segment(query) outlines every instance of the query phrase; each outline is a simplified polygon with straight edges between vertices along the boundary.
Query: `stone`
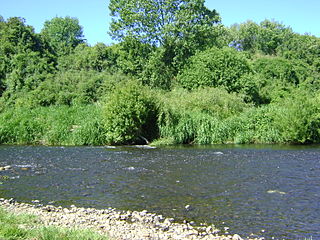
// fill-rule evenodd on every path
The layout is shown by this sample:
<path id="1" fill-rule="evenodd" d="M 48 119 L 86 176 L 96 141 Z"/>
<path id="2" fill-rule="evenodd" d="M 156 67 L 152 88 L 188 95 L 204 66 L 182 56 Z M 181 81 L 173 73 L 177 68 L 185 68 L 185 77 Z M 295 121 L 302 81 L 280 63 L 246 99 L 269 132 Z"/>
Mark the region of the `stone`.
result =
<path id="1" fill-rule="evenodd" d="M 235 234 L 232 236 L 232 240 L 243 240 L 238 234 Z"/>
<path id="2" fill-rule="evenodd" d="M 187 239 L 194 240 L 243 240 L 238 234 L 225 236 L 214 235 L 217 231 L 213 225 L 204 224 L 200 227 L 196 225 L 192 227 L 186 220 L 186 224 L 174 223 L 174 218 L 164 218 L 163 216 L 149 213 L 146 210 L 141 212 L 120 211 L 115 209 L 107 209 L 101 210 L 72 207 L 68 208 L 57 207 L 49 205 L 36 209 L 35 205 L 15 203 L 10 205 L 9 203 L 14 201 L 13 199 L 9 200 L 0 199 L 0 205 L 12 212 L 25 213 L 36 215 L 47 225 L 75 227 L 80 228 L 90 228 L 102 234 L 108 234 L 111 239 L 120 239 L 141 240 L 148 239 L 159 240 L 168 239 L 172 240 L 176 239 L 187 240 Z M 154 223 L 156 220 L 157 224 Z"/>

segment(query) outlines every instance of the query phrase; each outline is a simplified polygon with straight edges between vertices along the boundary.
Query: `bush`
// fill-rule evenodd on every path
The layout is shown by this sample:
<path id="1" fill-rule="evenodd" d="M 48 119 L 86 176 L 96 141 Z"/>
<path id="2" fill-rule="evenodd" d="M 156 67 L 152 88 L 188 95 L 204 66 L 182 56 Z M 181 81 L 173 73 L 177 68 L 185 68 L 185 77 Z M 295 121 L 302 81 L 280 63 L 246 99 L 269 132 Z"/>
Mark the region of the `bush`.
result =
<path id="1" fill-rule="evenodd" d="M 144 67 L 143 71 L 140 78 L 142 79 L 143 84 L 147 85 L 153 88 L 157 88 L 167 90 L 171 89 L 172 85 L 172 79 L 174 78 L 175 72 L 174 68 L 171 66 L 172 64 L 164 48 L 159 48 L 159 49 L 150 54 L 149 58 L 147 62 Z"/>
<path id="2" fill-rule="evenodd" d="M 232 48 L 226 48 L 220 49 L 216 48 L 212 48 L 201 52 L 200 52 L 189 59 L 189 62 L 183 70 L 181 74 L 178 75 L 177 79 L 180 84 L 185 88 L 190 89 L 194 89 L 200 87 L 206 86 L 215 87 L 222 86 L 230 92 L 240 92 L 241 87 L 238 81 L 243 75 L 251 72 L 250 66 L 247 60 L 243 55 Z"/>
<path id="3" fill-rule="evenodd" d="M 41 83 L 39 87 L 32 91 L 26 92 L 20 92 L 13 95 L 6 99 L 6 103 L 2 103 L 2 105 L 28 106 L 32 107 L 58 105 L 74 105 L 93 104 L 102 99 L 102 97 L 111 92 L 115 85 L 128 79 L 126 76 L 119 74 L 110 74 L 106 72 L 84 71 L 75 71 L 71 70 L 69 71 L 60 73 L 55 76 L 48 77 L 45 81 Z"/>
<path id="4" fill-rule="evenodd" d="M 253 68 L 255 72 L 254 78 L 256 79 L 257 89 L 258 89 L 259 103 L 268 103 L 282 99 L 290 96 L 292 91 L 301 85 L 303 85 L 307 88 L 312 89 L 307 85 L 310 85 L 309 81 L 315 82 L 317 78 L 311 67 L 304 63 L 298 60 L 288 60 L 280 57 L 276 57 L 264 56 L 265 57 L 260 57 L 253 62 Z M 314 86 L 317 84 L 313 84 L 313 88 Z"/>
<path id="5" fill-rule="evenodd" d="M 275 110 L 269 106 L 262 106 L 260 107 L 252 108 L 246 111 L 239 115 L 232 118 L 228 119 L 226 125 L 229 126 L 229 131 L 232 138 L 232 142 L 240 144 L 257 143 L 279 143 L 283 141 L 281 134 L 274 124 L 272 113 Z"/>
<path id="6" fill-rule="evenodd" d="M 250 106 L 245 104 L 241 97 L 234 94 L 229 94 L 225 89 L 206 88 L 202 89 L 197 89 L 190 92 L 183 89 L 177 89 L 165 94 L 158 95 L 159 111 L 158 123 L 160 131 L 160 136 L 165 139 L 169 139 L 176 143 L 188 143 L 207 144 L 228 142 L 230 138 L 228 131 L 226 132 L 225 119 L 240 113 Z"/>
<path id="7" fill-rule="evenodd" d="M 267 56 L 265 57 L 261 57 L 255 60 L 253 64 L 253 69 L 254 67 L 255 72 L 262 74 L 266 79 L 271 80 L 278 80 L 284 83 L 288 83 L 296 85 L 305 81 L 307 77 L 311 74 L 311 70 L 309 66 L 303 62 L 298 60 L 289 60 L 279 57 L 271 57 Z"/>
<path id="8" fill-rule="evenodd" d="M 298 89 L 293 92 L 292 96 L 274 104 L 276 109 L 273 113 L 276 127 L 281 131 L 283 138 L 284 142 L 301 143 L 316 143 L 320 141 L 320 93 L 314 96 L 308 92 L 302 91 Z"/>
<path id="9" fill-rule="evenodd" d="M 112 93 L 107 96 L 106 102 L 103 108 L 104 121 L 106 132 L 106 142 L 113 144 L 126 144 L 135 142 L 139 138 L 144 138 L 151 139 L 155 138 L 157 134 L 156 123 L 156 108 L 154 103 L 147 88 L 143 87 L 138 81 L 131 80 L 123 84 L 116 86 Z"/>
<path id="10" fill-rule="evenodd" d="M 307 143 L 316 143 L 320 141 L 320 102 L 319 94 L 316 96 L 307 96 L 310 94 L 299 89 L 294 91 L 291 95 L 280 100 L 265 106 L 250 109 L 235 117 L 227 120 L 229 126 L 233 126 L 237 129 L 234 133 L 234 143 L 298 143 L 302 144 Z"/>

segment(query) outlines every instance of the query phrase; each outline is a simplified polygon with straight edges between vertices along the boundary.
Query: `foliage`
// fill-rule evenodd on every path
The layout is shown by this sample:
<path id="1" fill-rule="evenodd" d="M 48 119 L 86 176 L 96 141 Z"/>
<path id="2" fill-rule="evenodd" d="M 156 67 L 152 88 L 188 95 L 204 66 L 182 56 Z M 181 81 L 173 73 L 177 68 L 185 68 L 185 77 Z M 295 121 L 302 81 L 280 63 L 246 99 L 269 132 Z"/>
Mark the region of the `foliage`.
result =
<path id="1" fill-rule="evenodd" d="M 314 36 L 306 35 L 295 34 L 283 44 L 279 47 L 278 51 L 279 55 L 291 60 L 294 60 L 299 59 L 310 65 L 310 66 L 314 66 L 319 73 L 320 69 L 320 62 L 319 58 L 320 52 L 320 39 Z"/>
<path id="2" fill-rule="evenodd" d="M 212 48 L 205 51 L 199 53 L 190 58 L 189 63 L 183 70 L 181 74 L 177 78 L 178 82 L 184 87 L 188 89 L 194 89 L 198 87 L 207 86 L 215 87 L 220 86 L 225 87 L 228 91 L 233 92 L 239 92 L 242 86 L 239 83 L 240 78 L 245 74 L 250 73 L 251 69 L 249 64 L 247 60 L 242 54 L 231 48 L 224 48 L 220 49 L 216 48 Z"/>
<path id="3" fill-rule="evenodd" d="M 106 137 L 106 141 L 109 143 L 116 144 L 131 143 L 136 141 L 140 137 L 151 139 L 157 135 L 155 123 L 156 109 L 152 99 L 148 90 L 136 81 L 131 80 L 123 85 L 118 85 L 108 97 L 103 109 L 105 128 L 107 132 Z"/>
<path id="4" fill-rule="evenodd" d="M 297 89 L 294 93 L 280 101 L 264 106 L 258 108 L 254 108 L 244 112 L 238 116 L 231 118 L 228 124 L 231 126 L 234 125 L 236 130 L 233 142 L 238 143 L 316 143 L 320 141 L 320 120 L 319 116 L 320 112 L 319 103 L 319 95 L 312 98 L 308 97 L 310 93 Z"/>
<path id="5" fill-rule="evenodd" d="M 284 142 L 303 143 L 316 143 L 320 141 L 320 94 L 313 96 L 308 96 L 310 93 L 299 89 L 294 91 L 292 95 L 285 99 L 281 101 L 275 103 L 275 109 L 273 112 L 275 124 L 277 128 L 281 131 Z"/>
<path id="6" fill-rule="evenodd" d="M 246 109 L 248 105 L 244 103 L 242 99 L 234 94 L 230 94 L 224 89 L 207 88 L 203 89 L 198 89 L 191 92 L 181 89 L 174 90 L 167 94 L 158 96 L 160 104 L 159 111 L 158 123 L 160 131 L 160 137 L 167 139 L 173 139 L 175 143 L 199 143 L 204 144 L 219 143 L 227 141 L 228 137 L 221 123 L 226 119 L 240 113 Z"/>
<path id="7" fill-rule="evenodd" d="M 120 0 L 111 0 L 109 6 L 110 11 L 113 18 L 112 21 L 110 31 L 112 37 L 118 40 L 122 40 L 128 37 L 132 37 L 142 42 L 151 44 L 156 46 L 165 45 L 172 36 L 174 39 L 185 38 L 196 38 L 200 35 L 207 35 L 215 24 L 220 20 L 219 16 L 215 10 L 211 11 L 206 8 L 203 0 L 167 0 L 163 1 L 157 0 L 149 0 L 145 1 L 139 0 L 132 1 Z"/>
<path id="8" fill-rule="evenodd" d="M 279 57 L 260 57 L 254 61 L 253 67 L 256 72 L 263 75 L 266 78 L 272 80 L 278 80 L 284 82 L 290 83 L 296 85 L 305 81 L 307 76 L 309 76 L 312 74 L 311 70 L 308 65 L 301 61 L 297 60 L 292 60 L 292 61 Z"/>
<path id="9" fill-rule="evenodd" d="M 63 17 L 56 17 L 52 19 L 45 22 L 42 30 L 41 31 L 41 35 L 48 41 L 49 45 L 58 55 L 62 55 L 71 53 L 74 48 L 79 44 L 84 42 L 83 36 L 83 32 L 82 28 L 79 23 L 78 19 L 69 17 L 61 18 Z"/>
<path id="10" fill-rule="evenodd" d="M 78 106 L 70 107 L 66 106 L 56 107 L 40 107 L 32 109 L 24 107 L 16 108 L 10 108 L 0 114 L 0 144 L 33 144 L 56 145 L 100 145 L 105 144 L 105 139 L 104 137 L 105 131 L 102 125 L 102 117 L 100 107 L 92 105 L 87 106 Z"/>
<path id="11" fill-rule="evenodd" d="M 282 46 L 286 41 L 292 37 L 293 33 L 291 28 L 287 27 L 282 24 L 275 21 L 266 20 L 258 24 L 251 21 L 238 25 L 235 25 L 231 28 L 234 32 L 234 40 L 230 43 L 236 48 L 245 51 L 249 51 L 253 53 L 260 52 L 264 54 L 271 55 L 276 55 L 278 47 Z"/>
<path id="12" fill-rule="evenodd" d="M 90 47 L 85 44 L 80 44 L 74 49 L 73 53 L 63 56 L 58 59 L 58 69 L 61 71 L 73 70 L 80 71 L 84 70 L 88 71 L 93 70 L 98 72 L 107 71 L 111 72 L 116 70 L 116 61 L 118 57 L 117 53 L 111 48 L 102 43 L 99 43 L 94 46 Z"/>
<path id="13" fill-rule="evenodd" d="M 31 91 L 26 92 L 22 92 L 8 98 L 3 97 L 0 102 L 0 106 L 4 107 L 13 105 L 17 107 L 22 106 L 35 107 L 40 106 L 63 105 L 93 104 L 103 99 L 107 94 L 111 92 L 115 85 L 127 80 L 129 78 L 124 75 L 115 73 L 111 74 L 107 72 L 85 71 L 81 71 L 69 70 L 69 71 L 61 72 L 51 77 L 47 76 L 46 81 L 41 82 L 37 88 Z"/>
<path id="14" fill-rule="evenodd" d="M 143 43 L 133 38 L 126 38 L 126 40 L 117 45 L 114 46 L 114 51 L 117 55 L 116 63 L 118 67 L 121 71 L 122 72 L 131 76 L 137 76 L 142 72 L 146 62 L 149 57 L 150 53 L 155 49 L 150 45 L 145 43 Z"/>
<path id="15" fill-rule="evenodd" d="M 175 76 L 183 66 L 188 58 L 197 52 L 213 46 L 222 40 L 218 37 L 222 34 L 222 29 L 219 24 L 220 20 L 218 13 L 205 7 L 204 0 L 136 0 L 132 1 L 120 0 L 111 0 L 109 6 L 112 18 L 110 33 L 113 38 L 121 41 L 122 44 L 137 42 L 154 47 L 161 47 L 160 51 L 156 51 L 152 56 L 148 64 L 148 70 L 144 71 L 143 78 L 150 75 L 150 71 L 155 70 L 151 77 L 162 82 L 171 83 L 172 72 Z M 134 59 L 133 66 L 140 66 L 137 62 L 140 58 L 145 56 L 146 51 L 141 51 L 134 55 L 139 57 Z M 164 81 L 164 80 L 159 72 L 163 66 L 169 79 Z M 164 88 L 168 88 L 168 84 L 155 84 Z M 131 51 L 135 49 L 131 47 L 125 51 L 131 55 Z M 155 67 L 155 59 L 159 61 L 159 66 Z M 138 70 L 138 74 L 142 72 Z"/>
<path id="16" fill-rule="evenodd" d="M 258 95 L 259 95 L 257 103 L 269 103 L 276 99 L 280 99 L 290 94 L 292 90 L 293 90 L 299 86 L 309 84 L 305 81 L 307 81 L 309 77 L 310 79 L 317 78 L 316 74 L 317 75 L 311 67 L 302 61 L 297 59 L 295 60 L 288 60 L 281 57 L 277 57 L 263 56 L 265 57 L 260 57 L 253 61 L 252 65 L 256 75 L 255 79 L 256 86 L 258 90 Z"/>
<path id="17" fill-rule="evenodd" d="M 14 17 L 16 18 L 10 18 L 6 21 L 0 22 L 0 96 L 5 92 L 9 97 L 17 92 L 22 90 L 27 91 L 31 90 L 37 87 L 41 82 L 45 80 L 47 75 L 54 72 L 54 59 L 47 46 L 40 36 L 34 33 L 34 30 L 31 26 L 25 25 L 25 20 L 20 18 Z"/>
<path id="18" fill-rule="evenodd" d="M 57 17 L 46 22 L 40 34 L 35 33 L 33 27 L 25 24 L 25 20 L 17 17 L 6 19 L 0 17 L 0 144 L 90 145 L 145 143 L 149 140 L 156 140 L 155 144 L 193 143 L 198 144 L 233 143 L 320 143 L 320 101 L 320 62 L 319 53 L 320 39 L 314 36 L 293 33 L 291 29 L 275 21 L 266 20 L 258 24 L 250 21 L 230 28 L 221 25 L 218 13 L 205 7 L 203 0 L 153 0 L 115 1 L 111 0 L 110 6 L 112 17 L 111 35 L 120 42 L 110 46 L 100 43 L 89 47 L 85 42 L 81 27 L 77 19 L 69 17 Z"/>
<path id="19" fill-rule="evenodd" d="M 171 88 L 173 84 L 172 79 L 173 79 L 175 74 L 173 67 L 165 63 L 171 60 L 167 60 L 168 56 L 166 53 L 166 49 L 161 47 L 160 47 L 149 56 L 149 60 L 146 62 L 142 73 L 140 77 L 143 83 L 143 84 L 148 85 L 153 88 L 157 88 L 167 90 L 171 89 Z"/>

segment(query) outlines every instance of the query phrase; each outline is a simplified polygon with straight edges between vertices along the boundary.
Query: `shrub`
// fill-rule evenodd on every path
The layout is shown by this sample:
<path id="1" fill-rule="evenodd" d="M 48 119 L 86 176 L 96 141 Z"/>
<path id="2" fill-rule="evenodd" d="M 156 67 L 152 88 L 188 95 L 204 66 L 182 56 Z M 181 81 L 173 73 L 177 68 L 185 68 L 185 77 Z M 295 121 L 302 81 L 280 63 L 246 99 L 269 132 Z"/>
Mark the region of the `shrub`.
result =
<path id="1" fill-rule="evenodd" d="M 114 144 L 133 143 L 140 137 L 152 139 L 152 138 L 156 137 L 157 132 L 156 127 L 156 109 L 153 101 L 147 88 L 143 87 L 138 81 L 131 80 L 123 84 L 116 86 L 112 93 L 108 95 L 103 110 L 104 120 L 106 131 L 106 142 Z"/>
<path id="2" fill-rule="evenodd" d="M 225 119 L 240 113 L 250 106 L 245 104 L 241 97 L 234 94 L 229 94 L 225 89 L 205 88 L 203 89 L 197 89 L 190 92 L 184 89 L 176 89 L 171 92 L 158 96 L 159 108 L 159 112 L 158 123 L 160 131 L 160 136 L 165 139 L 169 139 L 176 143 L 188 143 L 207 144 L 228 142 L 230 138 L 229 132 L 226 130 Z"/>
<path id="3" fill-rule="evenodd" d="M 251 68 L 247 60 L 244 55 L 232 48 L 226 48 L 220 49 L 216 48 L 212 48 L 201 52 L 200 52 L 189 59 L 189 62 L 183 70 L 181 74 L 178 75 L 177 79 L 180 84 L 185 88 L 190 89 L 194 89 L 200 87 L 206 86 L 215 87 L 222 86 L 230 92 L 234 91 L 237 92 L 241 89 L 241 87 L 238 82 L 243 75 L 251 72 Z"/>
<path id="4" fill-rule="evenodd" d="M 311 70 L 309 66 L 303 62 L 298 60 L 289 60 L 279 57 L 273 57 L 268 56 L 264 57 L 261 57 L 255 60 L 253 64 L 253 69 L 254 67 L 255 72 L 262 74 L 265 78 L 269 80 L 273 80 L 277 81 L 278 80 L 284 83 L 288 83 L 292 84 L 297 85 L 302 82 L 311 74 Z"/>
<path id="5" fill-rule="evenodd" d="M 111 74 L 106 72 L 84 71 L 78 71 L 70 70 L 68 71 L 59 73 L 55 76 L 51 76 L 46 79 L 46 81 L 42 82 L 39 87 L 32 91 L 28 92 L 21 92 L 6 98 L 6 103 L 3 103 L 3 105 L 29 106 L 31 107 L 57 105 L 73 105 L 94 104 L 103 98 L 101 97 L 111 92 L 115 85 L 128 79 L 127 77 L 121 74 Z"/>
<path id="6" fill-rule="evenodd" d="M 316 143 L 320 141 L 320 94 L 314 95 L 309 96 L 310 92 L 305 92 L 298 89 L 297 88 L 291 96 L 281 101 L 274 104 L 276 111 L 273 112 L 273 115 L 276 126 L 282 134 L 284 142 L 301 143 Z"/>

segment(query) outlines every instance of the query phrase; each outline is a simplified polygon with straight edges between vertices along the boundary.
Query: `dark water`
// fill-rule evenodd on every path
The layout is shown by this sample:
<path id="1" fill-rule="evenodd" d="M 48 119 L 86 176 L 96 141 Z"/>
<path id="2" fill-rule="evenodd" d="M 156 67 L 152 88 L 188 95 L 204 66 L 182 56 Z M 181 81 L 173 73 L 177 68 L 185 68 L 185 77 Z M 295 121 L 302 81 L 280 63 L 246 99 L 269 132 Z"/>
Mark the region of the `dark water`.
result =
<path id="1" fill-rule="evenodd" d="M 178 220 L 187 219 L 199 223 L 204 222 L 216 224 L 219 228 L 230 227 L 230 232 L 248 236 L 252 233 L 270 239 L 306 239 L 304 238 L 320 239 L 320 146 L 299 147 L 285 146 L 226 146 L 204 147 L 183 147 L 148 149 L 133 147 L 106 148 L 102 147 L 45 147 L 23 146 L 0 146 L 0 166 L 11 165 L 13 170 L 0 172 L 0 176 L 10 176 L 0 179 L 0 197 L 8 198 L 13 197 L 20 201 L 30 202 L 34 198 L 46 203 L 53 201 L 55 205 L 67 206 L 72 205 L 101 208 L 113 207 L 121 209 L 140 210 L 146 209 Z M 189 210 L 184 207 L 190 205 Z"/>

